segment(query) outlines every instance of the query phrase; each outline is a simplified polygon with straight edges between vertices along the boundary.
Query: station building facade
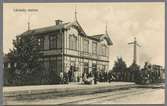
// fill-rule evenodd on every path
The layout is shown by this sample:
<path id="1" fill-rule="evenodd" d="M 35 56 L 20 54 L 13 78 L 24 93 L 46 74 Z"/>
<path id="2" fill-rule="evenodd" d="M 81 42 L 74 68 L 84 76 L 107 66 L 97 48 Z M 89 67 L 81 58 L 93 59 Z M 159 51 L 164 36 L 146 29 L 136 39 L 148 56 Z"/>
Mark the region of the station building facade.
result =
<path id="1" fill-rule="evenodd" d="M 72 71 L 73 77 L 72 81 L 78 81 L 78 78 L 81 78 L 83 72 L 89 73 L 90 72 L 94 70 L 98 71 L 102 70 L 107 71 L 109 70 L 109 47 L 113 44 L 106 30 L 105 34 L 101 34 L 89 36 L 85 33 L 78 21 L 64 23 L 60 20 L 55 21 L 56 25 L 41 28 L 33 29 L 27 31 L 22 34 L 23 35 L 28 35 L 33 34 L 38 40 L 38 44 L 40 47 L 40 51 L 43 55 L 44 56 L 40 59 L 43 63 L 44 68 L 44 72 L 55 71 L 59 76 L 63 72 L 67 72 Z"/>

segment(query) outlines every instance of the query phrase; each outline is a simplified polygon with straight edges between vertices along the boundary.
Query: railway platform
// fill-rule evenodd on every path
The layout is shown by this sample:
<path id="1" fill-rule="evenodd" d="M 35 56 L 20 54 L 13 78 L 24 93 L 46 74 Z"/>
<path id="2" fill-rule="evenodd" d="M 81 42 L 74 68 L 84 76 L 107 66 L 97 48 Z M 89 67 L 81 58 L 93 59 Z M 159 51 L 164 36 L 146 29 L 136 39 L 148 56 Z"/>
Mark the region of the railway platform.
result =
<path id="1" fill-rule="evenodd" d="M 84 95 L 100 93 L 116 91 L 121 90 L 127 90 L 131 88 L 152 88 L 152 87 L 156 88 L 160 88 L 164 87 L 164 84 L 145 85 L 136 85 L 135 83 L 129 82 L 112 82 L 110 83 L 99 83 L 95 85 L 84 85 L 76 83 L 65 84 L 59 85 L 47 85 L 29 86 L 22 86 L 8 87 L 4 87 L 3 90 L 3 96 L 7 99 L 19 99 L 17 100 L 24 99 L 36 99 L 34 98 L 42 99 L 47 97 L 52 98 L 58 97 L 73 96 Z"/>
<path id="2" fill-rule="evenodd" d="M 78 95 L 87 94 L 92 94 L 100 92 L 114 91 L 115 90 L 128 89 L 132 87 L 135 87 L 136 85 L 135 83 L 125 82 L 112 82 L 110 83 L 99 83 L 95 85 L 86 85 L 74 83 L 58 85 L 47 85 L 29 86 L 23 86 L 5 87 L 3 89 L 3 94 L 5 98 L 28 98 L 45 97 L 49 95 L 58 96 Z"/>

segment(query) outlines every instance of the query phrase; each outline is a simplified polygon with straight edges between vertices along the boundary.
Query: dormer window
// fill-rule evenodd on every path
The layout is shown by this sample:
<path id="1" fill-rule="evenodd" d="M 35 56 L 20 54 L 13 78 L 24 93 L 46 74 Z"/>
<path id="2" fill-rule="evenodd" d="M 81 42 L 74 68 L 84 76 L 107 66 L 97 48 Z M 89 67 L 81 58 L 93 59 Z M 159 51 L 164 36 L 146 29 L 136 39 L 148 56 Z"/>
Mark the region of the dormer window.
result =
<path id="1" fill-rule="evenodd" d="M 55 20 L 56 25 L 59 25 L 63 23 L 63 21 L 61 20 Z"/>

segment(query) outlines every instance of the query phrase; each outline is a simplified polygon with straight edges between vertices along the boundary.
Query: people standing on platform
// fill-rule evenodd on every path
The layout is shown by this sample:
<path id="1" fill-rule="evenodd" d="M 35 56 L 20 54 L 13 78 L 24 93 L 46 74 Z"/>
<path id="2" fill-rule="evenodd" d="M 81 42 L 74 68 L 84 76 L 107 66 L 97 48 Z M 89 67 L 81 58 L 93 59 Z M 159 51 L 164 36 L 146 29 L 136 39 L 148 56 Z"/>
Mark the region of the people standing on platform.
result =
<path id="1" fill-rule="evenodd" d="M 70 82 L 72 82 L 72 73 L 71 66 L 68 72 L 69 83 Z"/>
<path id="2" fill-rule="evenodd" d="M 60 72 L 60 76 L 61 84 L 65 83 L 64 82 L 64 79 L 63 72 Z"/>

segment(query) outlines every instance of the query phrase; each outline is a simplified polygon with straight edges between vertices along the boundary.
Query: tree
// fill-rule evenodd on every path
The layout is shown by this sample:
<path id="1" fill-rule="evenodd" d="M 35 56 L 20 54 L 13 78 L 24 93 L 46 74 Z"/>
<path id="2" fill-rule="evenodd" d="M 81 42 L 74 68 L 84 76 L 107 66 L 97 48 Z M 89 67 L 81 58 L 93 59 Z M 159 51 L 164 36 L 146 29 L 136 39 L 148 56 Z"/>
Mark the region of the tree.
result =
<path id="1" fill-rule="evenodd" d="M 15 74 L 14 70 L 15 70 L 13 66 L 14 66 L 14 62 L 12 60 L 13 55 L 11 51 L 10 53 L 6 54 L 5 53 L 4 60 L 4 74 L 3 72 L 4 78 L 4 85 L 14 85 L 14 81 L 16 80 L 14 80 L 16 75 Z M 9 66 L 10 64 L 10 68 Z"/>
<path id="2" fill-rule="evenodd" d="M 123 71 L 127 69 L 127 67 L 125 61 L 123 61 L 123 59 L 121 57 L 116 59 L 118 60 L 116 61 L 115 62 L 112 70 L 115 71 Z"/>
<path id="3" fill-rule="evenodd" d="M 22 85 L 39 84 L 41 79 L 40 80 L 42 71 L 41 61 L 40 59 L 42 55 L 39 50 L 38 41 L 36 37 L 31 34 L 32 35 L 23 35 L 17 36 L 13 43 L 14 48 L 11 50 L 9 51 L 13 54 L 12 55 L 11 61 L 14 61 L 16 65 L 15 69 L 16 79 L 15 78 L 17 85 Z"/>
<path id="4" fill-rule="evenodd" d="M 128 70 L 130 74 L 129 76 L 130 80 L 129 78 L 130 81 L 135 81 L 138 76 L 138 71 L 140 70 L 140 66 L 135 63 L 133 63 L 129 66 Z"/>
<path id="5" fill-rule="evenodd" d="M 130 72 L 131 71 L 135 71 L 140 69 L 140 66 L 134 63 L 132 63 L 129 67 Z"/>
<path id="6" fill-rule="evenodd" d="M 112 71 L 114 71 L 110 73 L 110 74 L 114 72 L 113 76 L 116 78 L 114 79 L 120 81 L 121 79 L 121 81 L 125 79 L 126 76 L 125 75 L 127 68 L 125 61 L 122 61 L 124 60 L 120 57 L 121 58 L 117 58 L 117 61 L 115 61 Z"/>

